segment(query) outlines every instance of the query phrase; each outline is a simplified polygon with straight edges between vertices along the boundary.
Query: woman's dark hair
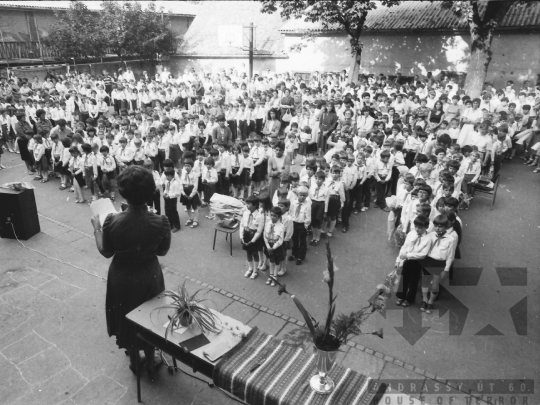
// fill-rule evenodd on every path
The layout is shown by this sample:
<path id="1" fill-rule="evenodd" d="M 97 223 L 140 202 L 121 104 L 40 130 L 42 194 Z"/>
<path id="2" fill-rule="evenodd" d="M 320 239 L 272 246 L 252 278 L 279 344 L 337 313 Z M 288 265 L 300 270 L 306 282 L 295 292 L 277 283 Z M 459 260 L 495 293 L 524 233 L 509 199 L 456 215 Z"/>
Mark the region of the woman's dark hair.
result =
<path id="1" fill-rule="evenodd" d="M 268 190 L 266 190 L 259 192 L 261 193 L 257 196 L 259 203 L 259 207 L 262 207 L 265 211 L 269 211 L 272 207 L 272 201 L 270 196 Z"/>
<path id="2" fill-rule="evenodd" d="M 270 109 L 268 113 L 267 118 L 269 120 L 271 119 L 271 115 L 272 111 L 274 113 L 274 117 L 277 119 L 279 116 L 278 110 L 274 108 Z"/>
<path id="3" fill-rule="evenodd" d="M 132 165 L 123 170 L 117 178 L 117 183 L 120 195 L 133 205 L 142 205 L 151 199 L 156 187 L 152 172 L 140 166 Z"/>
<path id="4" fill-rule="evenodd" d="M 92 152 L 92 147 L 91 145 L 87 143 L 83 143 L 81 146 L 81 150 L 82 148 L 83 152 L 88 153 Z"/>

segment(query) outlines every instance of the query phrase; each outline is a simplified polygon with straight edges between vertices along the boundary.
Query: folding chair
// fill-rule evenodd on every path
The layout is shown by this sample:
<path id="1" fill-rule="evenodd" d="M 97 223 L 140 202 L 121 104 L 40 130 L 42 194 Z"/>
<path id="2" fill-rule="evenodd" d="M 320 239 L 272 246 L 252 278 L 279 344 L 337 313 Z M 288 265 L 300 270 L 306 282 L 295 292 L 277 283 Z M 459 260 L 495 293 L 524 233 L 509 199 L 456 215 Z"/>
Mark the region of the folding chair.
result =
<path id="1" fill-rule="evenodd" d="M 476 196 L 477 193 L 483 194 L 485 198 L 491 198 L 491 204 L 490 211 L 492 210 L 495 202 L 496 197 L 499 184 L 500 177 L 500 173 L 495 176 L 495 178 L 491 181 L 495 184 L 492 189 L 485 186 L 489 183 L 484 180 L 480 180 L 474 188 L 474 195 Z"/>

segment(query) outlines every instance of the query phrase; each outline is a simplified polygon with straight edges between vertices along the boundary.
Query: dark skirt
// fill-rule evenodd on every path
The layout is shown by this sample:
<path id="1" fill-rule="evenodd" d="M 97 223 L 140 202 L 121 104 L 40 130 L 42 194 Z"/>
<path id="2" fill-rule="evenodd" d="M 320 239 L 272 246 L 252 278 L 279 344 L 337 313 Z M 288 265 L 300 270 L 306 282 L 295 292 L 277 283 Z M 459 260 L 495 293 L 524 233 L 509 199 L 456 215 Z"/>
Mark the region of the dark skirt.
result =
<path id="1" fill-rule="evenodd" d="M 260 182 L 264 180 L 265 180 L 265 175 L 263 167 L 265 163 L 263 161 L 263 163 L 259 165 L 254 167 L 253 181 L 256 182 Z"/>
<path id="2" fill-rule="evenodd" d="M 299 146 L 297 151 L 298 155 L 305 156 L 308 154 L 308 143 L 306 142 L 301 142 L 300 141 Z"/>
<path id="3" fill-rule="evenodd" d="M 67 168 L 64 167 L 60 157 L 56 156 L 54 158 L 54 172 L 63 175 L 67 174 Z"/>
<path id="4" fill-rule="evenodd" d="M 252 252 L 258 252 L 262 250 L 263 250 L 264 244 L 263 235 L 261 234 L 259 238 L 253 243 L 248 245 L 244 244 L 242 244 L 242 249 L 246 251 Z M 243 239 L 245 243 L 250 242 L 255 234 L 257 232 L 256 231 L 249 229 L 244 229 Z"/>
<path id="5" fill-rule="evenodd" d="M 42 169 L 45 170 L 49 170 L 50 164 L 52 157 L 52 149 L 45 149 L 45 152 L 44 157 L 46 157 L 47 163 L 46 161 L 47 167 L 47 169 Z"/>
<path id="6" fill-rule="evenodd" d="M 216 184 L 208 184 L 208 183 L 204 185 L 204 201 L 207 203 L 209 203 L 211 198 L 216 191 Z"/>
<path id="7" fill-rule="evenodd" d="M 31 155 L 28 149 L 28 145 L 29 141 L 28 139 L 24 139 L 18 138 L 17 141 L 21 158 L 21 160 L 25 161 L 26 162 L 30 162 L 31 160 Z"/>
<path id="8" fill-rule="evenodd" d="M 267 175 L 268 175 L 268 160 L 266 157 L 261 164 L 262 165 L 259 165 L 261 168 L 262 173 L 264 177 L 263 176 L 263 180 L 265 180 Z"/>
<path id="9" fill-rule="evenodd" d="M 323 223 L 324 217 L 325 202 L 323 201 L 316 201 L 312 200 L 311 203 L 311 220 L 312 218 L 311 224 L 312 228 L 319 229 L 321 228 Z"/>
<path id="10" fill-rule="evenodd" d="M 230 182 L 230 184 L 234 186 L 238 186 L 240 181 L 241 175 L 243 173 L 238 173 L 238 171 L 239 167 L 232 167 L 231 170 L 231 176 L 229 176 Z"/>
<path id="11" fill-rule="evenodd" d="M 313 153 L 317 153 L 318 149 L 318 147 L 317 143 L 310 143 L 312 144 L 308 144 L 307 149 L 307 154 Z"/>
<path id="12" fill-rule="evenodd" d="M 192 192 L 194 187 L 195 186 L 191 185 L 189 186 L 183 186 L 183 189 L 184 193 L 180 198 L 180 203 L 185 206 L 186 206 L 187 209 L 191 209 L 196 210 L 201 205 L 201 201 L 197 192 L 194 197 L 190 199 L 185 195 L 190 195 Z"/>
<path id="13" fill-rule="evenodd" d="M 249 186 L 251 182 L 251 169 L 248 169 L 244 168 L 240 176 L 239 175 L 239 180 L 238 185 L 241 186 Z"/>
<path id="14" fill-rule="evenodd" d="M 82 172 L 74 176 L 77 183 L 81 188 L 85 186 L 86 184 L 84 176 L 84 175 Z"/>
<path id="15" fill-rule="evenodd" d="M 154 258 L 146 260 L 121 261 L 114 258 L 109 268 L 107 283 L 106 301 L 105 305 L 107 328 L 109 336 L 116 336 L 116 342 L 119 348 L 127 349 L 134 346 L 136 338 L 136 327 L 125 318 L 127 314 L 142 304 L 164 291 L 165 287 L 163 275 L 158 259 Z M 144 345 L 139 340 L 139 347 L 144 350 Z"/>
<path id="16" fill-rule="evenodd" d="M 331 195 L 329 199 L 328 208 L 327 213 L 328 217 L 337 217 L 338 214 L 341 207 L 340 197 L 336 195 Z"/>

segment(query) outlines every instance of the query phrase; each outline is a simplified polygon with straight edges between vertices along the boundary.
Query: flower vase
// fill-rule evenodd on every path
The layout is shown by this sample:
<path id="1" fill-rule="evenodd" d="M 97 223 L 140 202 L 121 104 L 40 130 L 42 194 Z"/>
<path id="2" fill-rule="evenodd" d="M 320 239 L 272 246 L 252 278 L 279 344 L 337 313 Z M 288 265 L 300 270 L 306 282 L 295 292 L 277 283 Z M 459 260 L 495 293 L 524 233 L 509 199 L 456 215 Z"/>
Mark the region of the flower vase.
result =
<path id="1" fill-rule="evenodd" d="M 310 380 L 310 385 L 313 390 L 321 394 L 330 394 L 335 387 L 335 384 L 328 374 L 334 364 L 339 350 L 326 351 L 315 347 L 314 348 L 316 356 L 318 374 L 313 376 Z"/>

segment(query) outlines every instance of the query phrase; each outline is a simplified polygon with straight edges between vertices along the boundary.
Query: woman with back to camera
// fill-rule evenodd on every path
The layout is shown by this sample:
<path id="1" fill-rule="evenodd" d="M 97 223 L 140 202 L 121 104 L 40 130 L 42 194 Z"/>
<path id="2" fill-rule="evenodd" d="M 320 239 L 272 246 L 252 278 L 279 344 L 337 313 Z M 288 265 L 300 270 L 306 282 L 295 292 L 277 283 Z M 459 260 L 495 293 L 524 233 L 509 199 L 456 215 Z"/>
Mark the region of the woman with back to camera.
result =
<path id="1" fill-rule="evenodd" d="M 160 216 L 149 212 L 146 203 L 152 196 L 156 187 L 152 173 L 148 170 L 140 166 L 133 165 L 126 168 L 117 178 L 118 191 L 127 201 L 129 205 L 126 211 L 115 214 L 109 214 L 101 227 L 99 217 L 92 218 L 96 243 L 99 252 L 106 258 L 114 257 L 109 268 L 107 283 L 106 304 L 106 319 L 109 336 L 116 336 L 116 342 L 119 348 L 127 350 L 130 356 L 130 368 L 135 374 L 137 354 L 135 351 L 136 327 L 124 317 L 140 305 L 164 291 L 164 277 L 157 256 L 165 256 L 170 248 L 171 234 L 169 222 L 165 216 Z M 140 340 L 137 345 L 145 351 L 145 369 L 151 374 L 160 361 L 154 357 L 155 348 Z"/>

